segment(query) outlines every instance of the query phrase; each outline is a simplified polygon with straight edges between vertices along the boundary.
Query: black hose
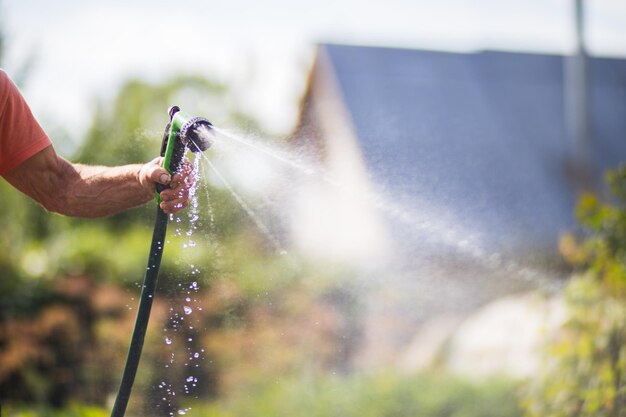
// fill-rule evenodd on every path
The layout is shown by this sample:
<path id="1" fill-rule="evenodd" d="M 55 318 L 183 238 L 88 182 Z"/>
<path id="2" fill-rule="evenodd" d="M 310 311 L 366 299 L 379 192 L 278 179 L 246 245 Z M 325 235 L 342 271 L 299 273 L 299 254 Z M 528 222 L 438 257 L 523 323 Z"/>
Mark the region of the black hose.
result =
<path id="1" fill-rule="evenodd" d="M 112 410 L 111 417 L 124 417 L 139 363 L 152 305 L 164 246 L 168 220 L 168 215 L 157 205 L 157 212 L 149 257 L 140 298 L 135 325 L 132 336 L 125 367 L 117 396 Z M 171 118 L 180 109 L 175 106 L 169 109 L 170 120 L 165 129 L 163 137 L 160 155 L 165 158 L 164 166 L 171 174 L 179 171 L 186 149 L 185 145 L 181 138 L 180 133 L 176 133 L 172 143 L 169 143 L 170 132 L 172 124 Z M 157 195 L 170 186 L 156 183 L 155 186 Z M 173 147 L 169 161 L 165 154 L 171 145 Z M 157 203 L 161 201 L 159 197 Z"/>
<path id="2" fill-rule="evenodd" d="M 165 241 L 168 219 L 168 215 L 159 207 L 157 207 L 157 214 L 153 234 L 149 257 L 143 284 L 137 315 L 124 371 L 114 406 L 112 410 L 111 417 L 123 417 L 125 413 L 138 367 L 150 314 L 156 286 Z"/>

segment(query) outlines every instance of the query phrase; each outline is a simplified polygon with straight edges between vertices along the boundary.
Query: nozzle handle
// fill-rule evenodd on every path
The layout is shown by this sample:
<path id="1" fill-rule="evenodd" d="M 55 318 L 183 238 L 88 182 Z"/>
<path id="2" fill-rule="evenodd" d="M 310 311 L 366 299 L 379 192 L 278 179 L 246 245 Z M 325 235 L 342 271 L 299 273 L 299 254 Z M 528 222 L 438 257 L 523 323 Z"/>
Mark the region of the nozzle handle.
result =
<path id="1" fill-rule="evenodd" d="M 160 154 L 164 159 L 163 166 L 172 176 L 179 170 L 185 153 L 186 147 L 180 136 L 180 129 L 175 125 L 173 129 L 173 116 L 180 110 L 176 105 L 167 110 L 170 117 L 170 121 L 166 126 L 162 142 Z M 158 184 L 157 182 L 156 187 L 155 200 L 157 204 L 161 202 L 159 194 L 170 186 L 167 184 Z"/>

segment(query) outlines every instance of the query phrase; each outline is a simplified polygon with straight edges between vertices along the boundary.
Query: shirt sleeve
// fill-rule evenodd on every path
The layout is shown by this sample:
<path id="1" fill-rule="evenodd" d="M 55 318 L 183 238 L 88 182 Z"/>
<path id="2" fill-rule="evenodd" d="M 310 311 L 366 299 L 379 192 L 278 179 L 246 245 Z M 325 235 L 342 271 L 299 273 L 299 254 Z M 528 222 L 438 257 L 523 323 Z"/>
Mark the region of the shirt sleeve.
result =
<path id="1" fill-rule="evenodd" d="M 51 141 L 34 117 L 26 102 L 18 89 L 5 72 L 0 69 L 0 177 L 32 156 L 51 145 Z"/>

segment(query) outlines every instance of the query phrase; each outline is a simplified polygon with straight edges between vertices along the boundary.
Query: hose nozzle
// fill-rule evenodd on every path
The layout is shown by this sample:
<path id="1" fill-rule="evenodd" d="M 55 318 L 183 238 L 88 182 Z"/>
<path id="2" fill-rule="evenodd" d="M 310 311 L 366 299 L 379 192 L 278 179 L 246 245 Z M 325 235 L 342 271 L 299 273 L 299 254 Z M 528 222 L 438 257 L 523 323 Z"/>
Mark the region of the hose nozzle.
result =
<path id="1" fill-rule="evenodd" d="M 193 152 L 205 151 L 212 145 L 213 139 L 213 135 L 212 124 L 207 120 L 201 117 L 193 117 L 185 122 L 180 129 L 180 135 L 184 144 Z"/>
<path id="2" fill-rule="evenodd" d="M 168 110 L 171 119 L 170 126 L 170 135 L 177 134 L 184 145 L 194 153 L 207 150 L 211 145 L 213 141 L 213 134 L 212 125 L 207 119 L 200 117 L 192 117 L 186 113 L 181 111 L 178 106 L 171 106 Z"/>
<path id="3" fill-rule="evenodd" d="M 208 120 L 201 117 L 192 117 L 188 114 L 180 110 L 179 106 L 173 106 L 168 109 L 170 120 L 166 127 L 161 148 L 161 156 L 165 157 L 164 164 L 164 168 L 172 174 L 177 171 L 185 152 L 186 148 L 196 153 L 207 150 L 211 145 L 213 141 L 213 132 L 212 125 Z"/>

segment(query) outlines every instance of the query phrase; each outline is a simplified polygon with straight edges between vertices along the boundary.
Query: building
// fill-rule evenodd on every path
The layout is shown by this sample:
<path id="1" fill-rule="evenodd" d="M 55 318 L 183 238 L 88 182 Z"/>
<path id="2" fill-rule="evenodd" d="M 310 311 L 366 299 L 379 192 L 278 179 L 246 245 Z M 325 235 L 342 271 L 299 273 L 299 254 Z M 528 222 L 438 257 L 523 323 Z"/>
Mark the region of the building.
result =
<path id="1" fill-rule="evenodd" d="M 462 53 L 336 45 L 319 46 L 294 143 L 313 149 L 333 180 L 309 185 L 304 191 L 293 221 L 298 224 L 295 241 L 305 252 L 368 266 L 371 284 L 379 290 L 369 305 L 372 340 L 394 340 L 375 349 L 390 354 L 406 342 L 415 326 L 433 316 L 468 314 L 491 300 L 515 292 L 558 283 L 560 272 L 557 242 L 562 233 L 577 229 L 573 211 L 580 192 L 587 189 L 602 192 L 602 173 L 626 160 L 626 59 L 588 58 L 588 85 L 571 84 L 569 75 L 571 58 L 554 55 L 489 51 Z M 585 143 L 573 140 L 580 116 L 586 119 Z M 576 114 L 570 98 L 579 96 L 582 88 L 589 100 Z"/>

